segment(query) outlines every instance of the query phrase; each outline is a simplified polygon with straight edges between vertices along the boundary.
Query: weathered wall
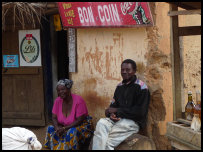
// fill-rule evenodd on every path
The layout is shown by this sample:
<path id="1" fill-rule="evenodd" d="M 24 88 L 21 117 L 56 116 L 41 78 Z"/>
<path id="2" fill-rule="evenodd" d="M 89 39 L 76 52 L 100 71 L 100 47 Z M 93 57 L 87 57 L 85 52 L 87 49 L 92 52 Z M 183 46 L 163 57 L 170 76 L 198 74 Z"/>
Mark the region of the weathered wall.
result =
<path id="1" fill-rule="evenodd" d="M 145 56 L 147 49 L 147 35 L 146 28 L 134 28 L 124 29 L 119 28 L 109 29 L 102 28 L 98 29 L 93 28 L 89 29 L 77 29 L 77 66 L 78 70 L 77 73 L 71 73 L 70 77 L 74 80 L 73 92 L 81 95 L 85 100 L 87 104 L 89 111 L 90 115 L 94 116 L 95 124 L 99 118 L 104 117 L 104 109 L 109 106 L 111 100 L 113 96 L 116 86 L 121 80 L 120 70 L 120 66 L 122 61 L 127 58 L 131 58 L 137 62 L 138 66 L 138 73 L 143 74 L 147 62 Z"/>
<path id="2" fill-rule="evenodd" d="M 165 135 L 166 131 L 166 123 L 173 120 L 173 107 L 172 84 L 171 64 L 170 41 L 170 17 L 166 16 L 169 10 L 169 4 L 163 2 L 159 3 L 150 3 L 152 13 L 154 17 L 155 26 L 152 28 L 147 28 L 148 40 L 149 38 L 148 45 L 148 52 L 146 56 L 148 63 L 146 75 L 146 79 L 148 80 L 148 84 L 150 88 L 151 94 L 151 101 L 149 108 L 148 123 L 147 130 L 148 136 L 152 138 L 156 145 L 157 149 L 170 149 L 170 144 L 168 140 Z"/>
<path id="3" fill-rule="evenodd" d="M 183 58 L 183 70 L 184 76 L 183 74 L 184 84 L 184 96 L 183 94 L 184 99 L 183 102 L 184 100 L 183 106 L 185 107 L 186 104 L 188 99 L 187 96 L 188 91 L 192 91 L 193 95 L 194 101 L 196 101 L 196 93 L 195 95 L 196 90 L 202 91 L 201 90 L 201 35 L 198 35 L 194 36 L 185 36 L 180 38 L 180 46 Z M 201 15 L 186 15 L 184 16 L 179 16 L 179 25 L 182 26 L 200 26 L 201 24 Z M 183 110 L 185 110 L 184 107 Z"/>
<path id="4" fill-rule="evenodd" d="M 75 73 L 71 73 L 70 77 L 74 81 L 73 92 L 82 96 L 86 101 L 90 115 L 94 117 L 95 125 L 99 118 L 104 117 L 104 109 L 109 106 L 112 97 L 117 84 L 121 81 L 120 70 L 120 65 L 123 60 L 127 58 L 130 58 L 136 61 L 138 66 L 138 70 L 137 75 L 148 84 L 151 95 L 151 99 L 149 108 L 148 121 L 146 131 L 148 136 L 153 139 L 156 145 L 157 149 L 170 149 L 170 143 L 165 135 L 166 131 L 166 123 L 173 120 L 173 104 L 172 85 L 171 62 L 170 39 L 170 17 L 167 16 L 169 9 L 169 4 L 164 2 L 154 3 L 150 3 L 152 13 L 154 18 L 155 25 L 154 27 L 140 28 L 103 28 L 77 29 L 77 64 L 78 71 Z"/>

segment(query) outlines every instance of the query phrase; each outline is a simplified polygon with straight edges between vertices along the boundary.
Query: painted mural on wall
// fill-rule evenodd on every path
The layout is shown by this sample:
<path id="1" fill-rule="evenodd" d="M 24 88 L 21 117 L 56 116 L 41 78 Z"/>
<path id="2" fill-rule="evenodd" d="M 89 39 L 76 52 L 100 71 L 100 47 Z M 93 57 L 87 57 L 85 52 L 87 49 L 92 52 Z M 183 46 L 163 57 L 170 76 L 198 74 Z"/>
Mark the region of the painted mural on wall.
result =
<path id="1" fill-rule="evenodd" d="M 153 26 L 153 21 L 148 3 L 149 2 L 80 2 L 74 3 L 76 2 L 58 2 L 58 5 L 61 18 L 64 28 L 75 27 L 125 27 L 146 26 Z"/>
<path id="2" fill-rule="evenodd" d="M 20 66 L 41 66 L 41 57 L 40 40 L 40 31 L 39 29 L 37 30 L 19 30 L 19 48 L 20 62 Z"/>

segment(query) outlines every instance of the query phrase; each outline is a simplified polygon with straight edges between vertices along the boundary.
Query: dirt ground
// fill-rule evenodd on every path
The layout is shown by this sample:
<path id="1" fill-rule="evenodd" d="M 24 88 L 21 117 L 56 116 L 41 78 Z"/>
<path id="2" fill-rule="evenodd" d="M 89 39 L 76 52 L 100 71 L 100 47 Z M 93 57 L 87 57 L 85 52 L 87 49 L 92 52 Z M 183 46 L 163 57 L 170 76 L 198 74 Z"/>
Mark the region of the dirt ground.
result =
<path id="1" fill-rule="evenodd" d="M 22 127 L 27 129 L 33 132 L 36 136 L 38 140 L 41 144 L 42 145 L 42 149 L 40 150 L 51 150 L 43 147 L 45 139 L 47 127 L 50 125 L 53 125 L 51 124 L 53 123 L 49 122 L 45 124 L 47 125 L 42 127 L 38 126 L 10 126 L 2 125 L 2 128 L 6 128 L 17 127 Z M 89 147 L 88 149 L 89 145 L 85 145 L 83 149 L 81 150 L 85 150 L 89 149 Z"/>
<path id="2" fill-rule="evenodd" d="M 49 124 L 45 124 L 47 125 L 43 127 L 35 126 L 19 126 L 18 127 L 22 127 L 27 129 L 31 131 L 36 135 L 38 140 L 42 145 L 42 149 L 40 150 L 49 150 L 43 147 L 43 146 L 46 134 L 46 130 L 49 125 L 51 125 L 51 123 L 47 123 Z M 6 128 L 17 127 L 17 126 L 7 126 L 5 125 L 1 127 Z"/>

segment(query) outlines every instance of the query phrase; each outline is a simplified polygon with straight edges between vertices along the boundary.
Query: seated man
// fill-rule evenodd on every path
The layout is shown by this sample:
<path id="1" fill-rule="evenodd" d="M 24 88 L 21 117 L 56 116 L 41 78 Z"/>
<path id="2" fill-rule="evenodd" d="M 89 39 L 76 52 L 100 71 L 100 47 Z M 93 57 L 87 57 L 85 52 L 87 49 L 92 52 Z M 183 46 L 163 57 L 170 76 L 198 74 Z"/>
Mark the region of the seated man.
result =
<path id="1" fill-rule="evenodd" d="M 136 70 L 136 64 L 132 59 L 127 59 L 122 62 L 121 67 L 121 73 L 123 80 L 117 87 L 115 91 L 113 100 L 110 107 L 105 110 L 105 114 L 107 118 L 101 118 L 98 122 L 96 126 L 96 130 L 95 130 L 93 139 L 92 150 L 112 150 L 128 137 L 135 133 L 138 133 L 140 129 L 144 127 L 146 123 L 148 108 L 149 103 L 150 99 L 150 94 L 148 88 L 145 83 L 138 79 L 136 75 L 135 76 Z"/>

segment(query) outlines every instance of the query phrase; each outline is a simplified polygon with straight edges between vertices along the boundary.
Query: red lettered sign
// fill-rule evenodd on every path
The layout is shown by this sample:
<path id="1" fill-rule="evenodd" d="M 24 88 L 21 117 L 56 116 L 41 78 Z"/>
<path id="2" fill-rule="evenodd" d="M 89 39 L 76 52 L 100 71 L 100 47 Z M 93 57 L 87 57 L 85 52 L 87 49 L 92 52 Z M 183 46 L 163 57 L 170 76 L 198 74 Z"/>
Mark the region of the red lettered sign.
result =
<path id="1" fill-rule="evenodd" d="M 64 28 L 89 27 L 125 27 L 146 26 L 153 26 L 153 21 L 148 3 L 149 2 L 58 2 L 58 5 L 61 18 L 63 25 Z"/>

